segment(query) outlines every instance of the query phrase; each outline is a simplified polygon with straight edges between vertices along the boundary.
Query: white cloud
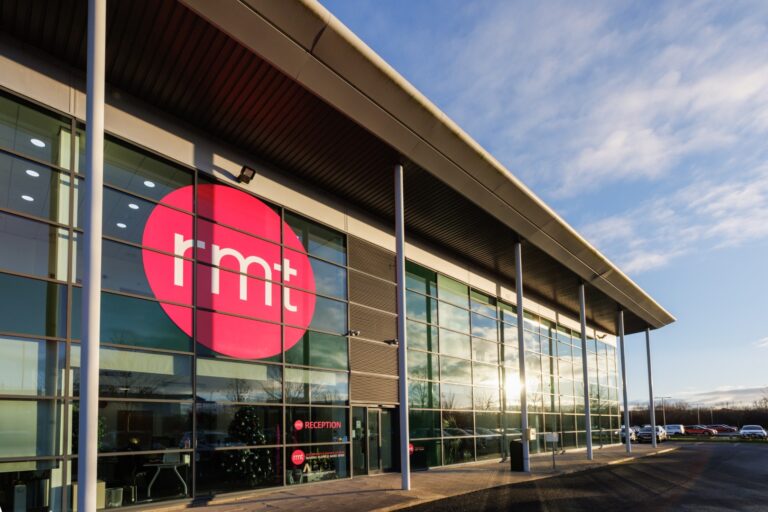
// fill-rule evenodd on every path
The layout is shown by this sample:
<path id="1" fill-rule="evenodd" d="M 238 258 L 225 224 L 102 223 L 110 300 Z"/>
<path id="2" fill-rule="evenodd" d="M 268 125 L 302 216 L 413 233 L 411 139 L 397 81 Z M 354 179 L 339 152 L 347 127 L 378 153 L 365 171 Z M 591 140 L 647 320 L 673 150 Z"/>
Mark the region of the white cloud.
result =
<path id="1" fill-rule="evenodd" d="M 765 337 L 755 342 L 754 344 L 757 348 L 768 349 L 768 337 Z"/>

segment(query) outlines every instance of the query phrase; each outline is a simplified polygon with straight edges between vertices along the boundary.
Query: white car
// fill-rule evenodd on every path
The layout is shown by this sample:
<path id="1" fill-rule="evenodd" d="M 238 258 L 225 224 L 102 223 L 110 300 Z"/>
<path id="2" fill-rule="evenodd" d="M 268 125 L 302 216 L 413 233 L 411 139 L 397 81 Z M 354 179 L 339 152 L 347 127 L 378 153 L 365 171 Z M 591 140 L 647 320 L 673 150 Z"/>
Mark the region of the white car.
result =
<path id="1" fill-rule="evenodd" d="M 664 427 L 666 431 L 668 436 L 685 435 L 685 429 L 684 425 L 680 424 L 671 424 Z"/>
<path id="2" fill-rule="evenodd" d="M 746 438 L 768 439 L 768 434 L 764 428 L 759 425 L 744 425 L 739 432 L 740 437 Z"/>
<path id="3" fill-rule="evenodd" d="M 654 435 L 654 431 L 653 427 L 649 426 L 644 426 L 637 435 L 638 443 L 647 442 L 652 442 Z M 667 440 L 667 433 L 665 429 L 660 426 L 656 426 L 656 439 L 658 443 L 663 442 Z"/>

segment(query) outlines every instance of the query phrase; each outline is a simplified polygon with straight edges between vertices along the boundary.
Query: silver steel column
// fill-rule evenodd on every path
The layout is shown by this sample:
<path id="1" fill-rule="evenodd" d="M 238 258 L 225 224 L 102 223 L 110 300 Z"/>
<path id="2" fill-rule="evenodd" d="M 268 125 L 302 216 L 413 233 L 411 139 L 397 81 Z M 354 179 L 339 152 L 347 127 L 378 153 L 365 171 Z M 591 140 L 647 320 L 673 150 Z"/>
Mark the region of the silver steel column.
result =
<path id="1" fill-rule="evenodd" d="M 628 402 L 627 380 L 626 375 L 624 328 L 624 318 L 623 309 L 618 310 L 618 327 L 620 343 L 621 363 L 621 369 L 623 393 L 623 404 L 624 412 L 623 416 L 624 424 L 624 430 L 626 446 L 626 452 L 631 453 L 632 449 L 631 445 L 630 432 Z"/>
<path id="2" fill-rule="evenodd" d="M 104 121 L 106 21 L 106 0 L 88 0 L 87 51 L 86 157 L 87 175 L 85 185 L 84 262 L 82 304 L 82 326 L 78 450 L 78 510 L 88 512 L 97 510 L 97 469 L 98 397 L 100 323 L 100 310 L 102 225 Z"/>
<path id="3" fill-rule="evenodd" d="M 585 286 L 582 282 L 579 286 L 580 315 L 581 329 L 582 351 L 583 383 L 584 387 L 585 421 L 586 432 L 587 454 L 588 460 L 593 460 L 592 433 L 591 422 L 591 415 L 589 391 L 589 381 L 587 355 L 586 326 Z"/>
<path id="4" fill-rule="evenodd" d="M 408 389 L 406 309 L 406 287 L 405 264 L 404 235 L 403 165 L 399 164 L 395 166 L 395 208 L 396 230 L 397 314 L 398 357 L 400 374 L 399 379 L 400 401 L 400 450 L 402 485 L 402 490 L 410 490 L 411 486 L 410 479 L 409 420 L 409 406 Z"/>
<path id="5" fill-rule="evenodd" d="M 523 462 L 523 472 L 530 472 L 530 462 L 529 443 L 526 436 L 529 428 L 527 402 L 524 332 L 523 328 L 524 320 L 523 293 L 522 262 L 522 245 L 520 241 L 516 241 L 515 246 L 515 274 L 517 306 L 517 328 L 518 336 L 520 387 L 521 419 Z"/>
<path id="6" fill-rule="evenodd" d="M 646 335 L 647 362 L 648 370 L 649 398 L 649 408 L 651 425 L 653 429 L 652 440 L 652 445 L 655 449 L 657 447 L 656 432 L 655 407 L 654 401 L 652 377 L 652 370 L 650 346 L 650 328 L 646 328 Z"/>

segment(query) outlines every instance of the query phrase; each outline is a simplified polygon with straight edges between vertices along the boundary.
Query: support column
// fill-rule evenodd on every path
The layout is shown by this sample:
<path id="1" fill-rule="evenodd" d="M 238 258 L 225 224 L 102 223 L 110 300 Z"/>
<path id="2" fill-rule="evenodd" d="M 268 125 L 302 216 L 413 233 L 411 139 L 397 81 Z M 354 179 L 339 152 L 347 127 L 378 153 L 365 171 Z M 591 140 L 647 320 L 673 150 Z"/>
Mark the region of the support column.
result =
<path id="1" fill-rule="evenodd" d="M 650 328 L 646 328 L 646 339 L 647 361 L 648 373 L 649 395 L 649 408 L 651 425 L 653 429 L 652 442 L 652 447 L 657 448 L 656 431 L 655 408 L 653 390 L 651 357 L 650 344 Z"/>
<path id="2" fill-rule="evenodd" d="M 99 352 L 100 332 L 102 224 L 104 121 L 105 61 L 106 31 L 106 0 L 88 0 L 87 50 L 86 149 L 87 176 L 85 182 L 85 216 L 83 244 L 84 248 L 84 265 L 82 303 L 82 323 L 78 452 L 78 511 L 95 511 L 97 507 L 97 461 Z"/>
<path id="3" fill-rule="evenodd" d="M 402 477 L 401 490 L 410 490 L 411 486 L 410 477 L 409 422 L 409 412 L 407 354 L 406 301 L 406 287 L 404 241 L 404 208 L 403 185 L 403 166 L 399 163 L 395 168 L 394 176 L 395 188 L 396 252 L 397 312 L 397 330 L 398 342 L 400 412 L 399 419 L 401 473 Z"/>
<path id="4" fill-rule="evenodd" d="M 620 344 L 621 364 L 621 368 L 623 395 L 623 406 L 624 410 L 623 415 L 623 419 L 625 432 L 626 450 L 627 453 L 631 453 L 632 449 L 631 445 L 630 432 L 628 401 L 627 381 L 626 374 L 624 328 L 624 314 L 623 309 L 619 309 L 618 314 L 618 327 Z"/>
<path id="5" fill-rule="evenodd" d="M 587 460 L 593 460 L 592 432 L 591 423 L 591 415 L 589 391 L 588 359 L 587 352 L 586 315 L 585 292 L 585 287 L 584 283 L 580 283 L 579 288 L 580 318 L 581 325 L 582 357 L 582 362 L 585 412 L 586 441 L 587 455 Z"/>
<path id="6" fill-rule="evenodd" d="M 524 323 L 523 290 L 522 265 L 522 243 L 518 240 L 515 244 L 515 274 L 517 306 L 517 324 L 519 359 L 521 419 L 523 462 L 523 472 L 530 472 L 530 456 L 529 443 L 527 436 L 529 425 L 528 419 L 525 358 L 524 333 L 523 327 Z"/>

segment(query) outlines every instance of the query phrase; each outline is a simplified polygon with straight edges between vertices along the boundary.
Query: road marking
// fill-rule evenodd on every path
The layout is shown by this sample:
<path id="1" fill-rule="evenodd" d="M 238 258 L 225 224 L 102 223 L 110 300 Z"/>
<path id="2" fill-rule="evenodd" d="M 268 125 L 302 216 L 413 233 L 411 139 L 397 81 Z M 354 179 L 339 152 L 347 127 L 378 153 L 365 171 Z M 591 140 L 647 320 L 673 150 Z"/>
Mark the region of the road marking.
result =
<path id="1" fill-rule="evenodd" d="M 634 457 L 627 457 L 625 458 L 619 459 L 609 462 L 608 465 L 611 465 L 618 464 L 634 460 L 636 458 Z"/>
<path id="2" fill-rule="evenodd" d="M 674 451 L 678 449 L 679 448 L 669 448 L 662 450 L 656 453 L 661 454 L 662 454 Z"/>

